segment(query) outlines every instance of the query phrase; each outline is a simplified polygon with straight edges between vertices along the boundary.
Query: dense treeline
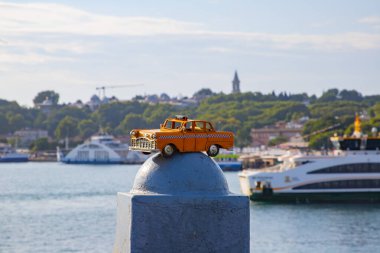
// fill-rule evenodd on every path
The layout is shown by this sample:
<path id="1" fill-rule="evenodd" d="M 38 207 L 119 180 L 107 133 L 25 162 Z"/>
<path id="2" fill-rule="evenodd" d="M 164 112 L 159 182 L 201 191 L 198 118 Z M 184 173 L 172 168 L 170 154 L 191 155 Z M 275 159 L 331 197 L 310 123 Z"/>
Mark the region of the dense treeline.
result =
<path id="1" fill-rule="evenodd" d="M 362 123 L 364 131 L 369 132 L 372 126 L 380 126 L 380 96 L 363 96 L 355 90 L 343 90 L 331 89 L 325 92 L 319 97 L 309 96 L 305 93 L 299 94 L 276 93 L 264 94 L 257 92 L 250 92 L 238 94 L 216 94 L 207 89 L 203 89 L 194 94 L 194 97 L 203 98 L 198 106 L 183 108 L 168 104 L 151 104 L 139 102 L 135 100 L 123 102 L 114 102 L 102 105 L 97 109 L 93 111 L 87 106 L 80 108 L 69 105 L 58 104 L 59 95 L 53 91 L 45 91 L 38 94 L 34 100 L 36 104 L 43 102 L 44 98 L 51 97 L 53 104 L 49 113 L 39 109 L 22 107 L 12 101 L 0 100 L 0 135 L 4 137 L 11 134 L 15 131 L 26 128 L 47 130 L 52 140 L 56 142 L 68 137 L 74 140 L 81 141 L 102 130 L 117 135 L 127 135 L 132 128 L 158 128 L 160 123 L 168 117 L 177 114 L 184 114 L 194 118 L 209 120 L 219 129 L 233 131 L 236 135 L 236 145 L 242 147 L 251 144 L 250 132 L 252 128 L 258 128 L 271 125 L 279 121 L 291 121 L 306 116 L 310 118 L 304 128 L 303 134 L 310 140 L 310 147 L 317 148 L 328 145 L 326 139 L 335 132 L 348 133 L 352 130 L 352 125 L 355 113 L 366 113 L 371 120 Z M 37 143 L 32 144 L 32 148 L 39 146 L 49 146 L 46 140 L 41 140 Z M 328 127 L 339 124 L 335 130 Z M 328 128 L 322 132 L 318 131 Z"/>

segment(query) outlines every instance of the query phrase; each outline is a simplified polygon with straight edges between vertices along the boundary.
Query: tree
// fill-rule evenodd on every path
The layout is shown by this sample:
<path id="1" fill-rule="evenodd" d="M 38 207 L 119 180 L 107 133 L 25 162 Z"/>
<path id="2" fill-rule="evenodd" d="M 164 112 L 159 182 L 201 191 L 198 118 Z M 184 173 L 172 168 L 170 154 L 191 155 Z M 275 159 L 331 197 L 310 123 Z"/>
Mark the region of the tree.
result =
<path id="1" fill-rule="evenodd" d="M 202 89 L 198 91 L 193 94 L 193 98 L 198 99 L 196 100 L 200 100 L 210 96 L 214 95 L 214 94 L 211 89 L 205 88 Z"/>
<path id="2" fill-rule="evenodd" d="M 142 114 L 148 105 L 134 101 L 132 102 L 127 102 L 123 103 L 119 102 L 111 103 L 102 105 L 93 115 L 96 120 L 100 123 L 103 128 L 109 127 L 112 128 L 116 128 L 124 118 L 127 114 L 131 113 L 138 114 Z"/>
<path id="3" fill-rule="evenodd" d="M 77 135 L 78 134 L 78 130 L 77 126 L 78 124 L 78 120 L 70 116 L 66 116 L 60 121 L 55 131 L 55 134 L 57 138 L 62 139 L 66 137 L 73 137 Z"/>
<path id="4" fill-rule="evenodd" d="M 26 126 L 26 122 L 24 116 L 20 114 L 12 114 L 10 113 L 6 116 L 8 116 L 8 119 L 9 127 L 12 131 L 19 130 Z"/>
<path id="5" fill-rule="evenodd" d="M 279 136 L 278 136 L 275 138 L 269 141 L 268 146 L 275 146 L 280 144 L 283 143 L 287 142 L 289 140 L 288 137 L 281 135 Z"/>
<path id="6" fill-rule="evenodd" d="M 41 103 L 47 98 L 49 98 L 53 104 L 53 105 L 57 105 L 59 100 L 59 94 L 51 90 L 47 90 L 45 91 L 39 92 L 33 100 L 34 104 L 36 105 Z"/>
<path id="7" fill-rule="evenodd" d="M 117 129 L 118 129 L 118 131 L 124 134 L 128 134 L 130 131 L 130 130 L 138 128 L 142 128 L 147 125 L 144 119 L 141 115 L 135 114 L 128 114 L 120 124 Z"/>
<path id="8" fill-rule="evenodd" d="M 357 101 L 359 102 L 363 100 L 363 98 L 362 94 L 354 90 L 347 90 L 343 89 L 339 94 L 340 99 L 344 100 Z"/>
<path id="9" fill-rule="evenodd" d="M 94 134 L 98 131 L 98 127 L 96 124 L 96 123 L 89 119 L 85 120 L 83 120 L 79 122 L 78 126 L 79 132 L 81 136 L 81 137 L 85 138 L 89 138 L 90 136 Z"/>
<path id="10" fill-rule="evenodd" d="M 60 121 L 67 116 L 77 119 L 77 121 L 84 120 L 82 119 L 87 119 L 89 116 L 89 112 L 87 108 L 81 108 L 83 109 L 66 106 L 61 106 L 63 107 L 58 108 L 50 113 L 50 115 L 44 120 L 45 128 L 49 133 L 50 135 L 54 135 L 57 127 Z"/>
<path id="11" fill-rule="evenodd" d="M 250 146 L 250 145 L 252 141 L 250 137 L 251 128 L 248 124 L 248 126 L 245 125 L 243 126 L 237 130 L 235 137 L 235 141 L 236 145 L 237 146 L 241 148 L 245 147 Z"/>
<path id="12" fill-rule="evenodd" d="M 6 116 L 1 113 L 0 114 L 0 134 L 7 134 L 9 131 L 8 121 Z"/>
<path id="13" fill-rule="evenodd" d="M 372 108 L 374 116 L 380 117 L 380 102 L 378 103 L 376 103 Z"/>
<path id="14" fill-rule="evenodd" d="M 318 150 L 327 149 L 333 148 L 330 140 L 329 139 L 332 135 L 333 137 L 334 132 L 330 131 L 328 132 L 322 133 L 314 135 L 310 138 L 309 145 L 310 148 Z"/>
<path id="15" fill-rule="evenodd" d="M 49 145 L 48 138 L 40 138 L 32 142 L 29 148 L 34 152 L 38 151 L 47 150 L 49 149 Z"/>
<path id="16" fill-rule="evenodd" d="M 318 100 L 318 102 L 329 102 L 337 100 L 338 94 L 339 94 L 339 90 L 337 89 L 330 89 L 328 90 L 322 94 L 322 95 Z"/>

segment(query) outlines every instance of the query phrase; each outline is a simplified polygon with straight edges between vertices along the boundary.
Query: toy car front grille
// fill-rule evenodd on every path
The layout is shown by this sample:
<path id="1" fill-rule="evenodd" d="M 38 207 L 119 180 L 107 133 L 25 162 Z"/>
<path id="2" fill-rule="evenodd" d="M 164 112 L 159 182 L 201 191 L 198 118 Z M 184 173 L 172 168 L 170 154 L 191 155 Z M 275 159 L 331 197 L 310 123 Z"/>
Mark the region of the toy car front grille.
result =
<path id="1" fill-rule="evenodd" d="M 149 150 L 155 150 L 157 147 L 156 141 L 154 140 L 150 140 L 146 138 L 138 138 L 136 139 L 132 139 L 131 141 L 132 147 L 130 147 L 134 149 Z"/>

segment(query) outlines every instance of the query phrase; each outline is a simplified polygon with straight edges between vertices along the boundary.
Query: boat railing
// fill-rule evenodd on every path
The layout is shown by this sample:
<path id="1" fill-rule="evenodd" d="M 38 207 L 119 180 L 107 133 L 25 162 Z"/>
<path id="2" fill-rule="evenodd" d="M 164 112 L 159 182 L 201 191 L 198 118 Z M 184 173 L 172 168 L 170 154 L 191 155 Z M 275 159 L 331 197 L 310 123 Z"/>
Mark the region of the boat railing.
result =
<path id="1" fill-rule="evenodd" d="M 284 164 L 277 164 L 277 165 L 261 169 L 258 170 L 261 172 L 281 172 L 286 170 L 286 167 L 285 169 Z"/>

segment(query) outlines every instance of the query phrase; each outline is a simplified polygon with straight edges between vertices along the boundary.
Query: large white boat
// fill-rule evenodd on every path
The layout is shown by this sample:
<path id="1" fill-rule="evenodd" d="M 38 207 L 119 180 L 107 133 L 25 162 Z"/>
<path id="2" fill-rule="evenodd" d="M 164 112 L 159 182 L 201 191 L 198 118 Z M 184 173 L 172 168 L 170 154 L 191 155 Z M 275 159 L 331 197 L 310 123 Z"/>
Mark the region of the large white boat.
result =
<path id="1" fill-rule="evenodd" d="M 5 144 L 0 144 L 0 162 L 25 162 L 29 161 L 29 154 L 21 153 L 18 152 L 9 145 Z"/>
<path id="2" fill-rule="evenodd" d="M 122 143 L 111 135 L 105 134 L 93 136 L 90 139 L 90 140 L 78 146 L 66 154 L 59 148 L 57 148 L 57 160 L 64 163 L 77 164 L 139 164 L 144 162 L 147 157 L 143 155 L 138 152 L 133 151 L 129 151 L 129 147 L 127 143 Z"/>
<path id="3" fill-rule="evenodd" d="M 253 171 L 244 171 L 239 174 L 241 188 L 243 193 L 249 196 L 254 201 L 297 202 L 380 202 L 380 137 L 377 133 L 377 129 L 373 129 L 373 137 L 365 136 L 361 133 L 360 120 L 357 115 L 355 122 L 355 133 L 350 137 L 343 137 L 335 136 L 330 139 L 336 149 L 332 155 L 321 155 L 317 156 L 309 155 L 294 155 L 282 158 L 282 164 L 265 169 Z"/>

